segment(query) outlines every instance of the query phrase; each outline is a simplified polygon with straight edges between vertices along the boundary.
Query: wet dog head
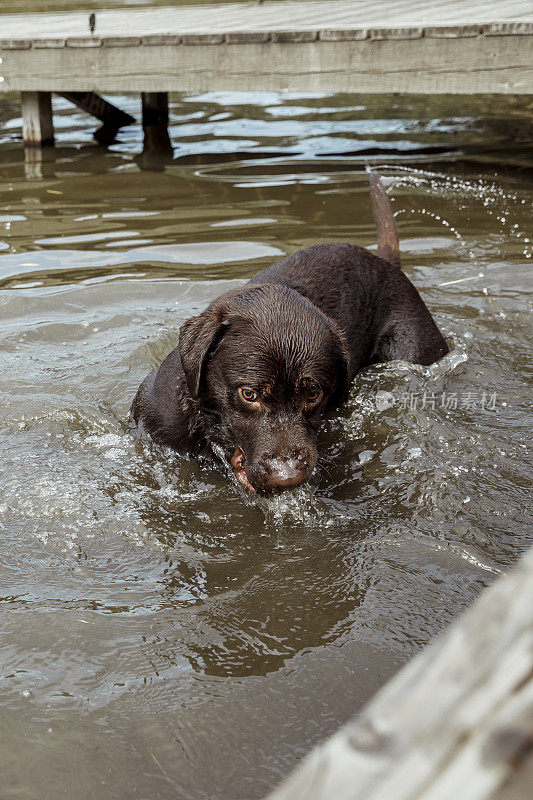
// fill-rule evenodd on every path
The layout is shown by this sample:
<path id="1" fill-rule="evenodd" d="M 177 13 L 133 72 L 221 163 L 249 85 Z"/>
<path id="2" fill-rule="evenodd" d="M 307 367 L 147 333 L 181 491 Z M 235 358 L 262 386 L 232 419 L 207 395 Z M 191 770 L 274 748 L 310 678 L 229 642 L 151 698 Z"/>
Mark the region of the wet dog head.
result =
<path id="1" fill-rule="evenodd" d="M 274 494 L 298 485 L 308 479 L 316 464 L 316 438 L 320 420 L 324 412 L 342 402 L 347 392 L 348 356 L 342 335 L 332 321 L 296 291 L 280 285 L 265 284 L 248 286 L 226 294 L 214 301 L 202 314 L 187 321 L 180 330 L 179 351 L 188 389 L 208 421 L 209 437 L 212 443 L 222 448 L 238 479 L 247 489 L 264 494 Z"/>

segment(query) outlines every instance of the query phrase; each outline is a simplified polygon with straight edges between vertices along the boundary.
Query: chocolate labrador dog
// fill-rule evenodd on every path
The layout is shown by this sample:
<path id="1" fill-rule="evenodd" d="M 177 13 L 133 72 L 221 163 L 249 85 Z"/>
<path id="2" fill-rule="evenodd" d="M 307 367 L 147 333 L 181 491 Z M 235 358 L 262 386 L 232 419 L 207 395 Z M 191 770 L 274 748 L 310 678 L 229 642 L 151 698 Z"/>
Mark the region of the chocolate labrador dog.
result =
<path id="1" fill-rule="evenodd" d="M 201 314 L 186 321 L 180 329 L 179 344 L 142 383 L 132 405 L 133 420 L 157 442 L 184 454 L 217 456 L 232 466 L 235 477 L 247 490 L 269 496 L 299 485 L 309 478 L 317 462 L 316 437 L 322 417 L 345 401 L 352 378 L 368 365 L 398 359 L 428 365 L 445 355 L 449 349 L 417 290 L 401 270 L 397 230 L 388 198 L 379 177 L 370 175 L 370 189 L 378 236 L 377 256 L 359 246 L 342 243 L 322 244 L 305 248 L 260 272 L 241 288 L 227 292 L 213 301 Z"/>

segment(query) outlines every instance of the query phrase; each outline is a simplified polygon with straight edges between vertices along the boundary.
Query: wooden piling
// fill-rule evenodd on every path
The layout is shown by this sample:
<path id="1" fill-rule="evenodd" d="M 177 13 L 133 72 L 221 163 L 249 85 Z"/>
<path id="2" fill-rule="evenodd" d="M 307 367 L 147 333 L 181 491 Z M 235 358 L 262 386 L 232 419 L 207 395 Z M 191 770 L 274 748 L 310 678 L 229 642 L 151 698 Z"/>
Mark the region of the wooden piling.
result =
<path id="1" fill-rule="evenodd" d="M 43 91 L 23 91 L 21 94 L 21 105 L 23 124 L 22 128 L 23 134 L 23 141 L 26 146 L 54 146 L 54 136 L 51 97 L 51 93 Z"/>
<path id="2" fill-rule="evenodd" d="M 142 92 L 142 121 L 143 127 L 158 126 L 162 126 L 166 127 L 168 123 L 168 92 Z"/>

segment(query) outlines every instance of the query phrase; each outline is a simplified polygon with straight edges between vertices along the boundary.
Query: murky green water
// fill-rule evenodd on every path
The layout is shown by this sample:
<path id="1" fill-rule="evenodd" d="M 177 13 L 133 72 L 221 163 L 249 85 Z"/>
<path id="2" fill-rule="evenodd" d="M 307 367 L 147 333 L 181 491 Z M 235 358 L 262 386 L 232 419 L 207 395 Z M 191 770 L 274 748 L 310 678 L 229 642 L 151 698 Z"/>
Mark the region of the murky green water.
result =
<path id="1" fill-rule="evenodd" d="M 57 99 L 57 145 L 42 164 L 24 163 L 17 97 L 0 95 L 0 447 L 2 452 L 0 507 L 0 766 L 2 799 L 119 798 L 243 800 L 262 797 L 308 749 L 353 714 L 396 669 L 445 626 L 532 542 L 527 523 L 527 362 L 531 252 L 531 102 L 521 99 L 204 94 L 172 98 L 170 131 L 175 158 L 142 154 L 142 130 L 131 126 L 108 151 L 92 143 L 92 121 Z M 400 227 L 405 271 L 417 285 L 454 350 L 429 370 L 400 363 L 372 369 L 358 378 L 347 406 L 327 422 L 321 441 L 322 464 L 311 485 L 269 501 L 246 496 L 225 474 L 137 442 L 127 428 L 128 406 L 141 379 L 176 344 L 180 323 L 217 295 L 283 255 L 314 242 L 340 240 L 369 245 L 375 240 L 365 169 L 369 163 L 386 178 Z M 117 98 L 122 107 L 138 116 L 137 98 Z"/>

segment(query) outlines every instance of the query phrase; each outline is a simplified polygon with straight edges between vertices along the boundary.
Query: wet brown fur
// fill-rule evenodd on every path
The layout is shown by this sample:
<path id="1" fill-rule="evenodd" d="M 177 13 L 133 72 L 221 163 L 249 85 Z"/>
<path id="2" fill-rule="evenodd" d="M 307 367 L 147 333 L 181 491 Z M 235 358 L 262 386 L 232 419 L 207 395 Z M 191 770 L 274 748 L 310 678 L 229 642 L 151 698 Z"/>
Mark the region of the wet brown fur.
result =
<path id="1" fill-rule="evenodd" d="M 400 269 L 398 235 L 388 197 L 379 179 L 371 175 L 370 188 L 378 235 L 378 256 L 357 245 L 338 243 L 315 245 L 299 251 L 257 274 L 243 287 L 219 296 L 199 315 L 186 321 L 180 330 L 179 345 L 141 385 L 132 405 L 133 418 L 158 442 L 185 454 L 221 456 L 228 464 L 243 464 L 243 474 L 236 474 L 242 484 L 268 495 L 304 482 L 316 465 L 316 436 L 323 415 L 343 402 L 353 377 L 369 364 L 398 359 L 429 365 L 448 352 L 447 345 L 414 286 Z M 239 386 L 252 386 L 260 399 L 260 410 L 253 410 L 239 397 Z M 320 402 L 310 407 L 305 394 L 308 385 L 319 386 L 322 392 Z"/>

